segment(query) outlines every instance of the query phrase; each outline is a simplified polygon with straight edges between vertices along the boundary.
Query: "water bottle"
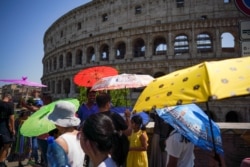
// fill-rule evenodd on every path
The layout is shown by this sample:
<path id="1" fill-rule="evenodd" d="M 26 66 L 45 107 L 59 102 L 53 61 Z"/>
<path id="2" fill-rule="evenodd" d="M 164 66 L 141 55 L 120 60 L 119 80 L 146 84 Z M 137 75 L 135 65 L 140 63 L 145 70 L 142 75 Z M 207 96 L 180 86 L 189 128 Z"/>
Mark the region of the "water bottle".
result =
<path id="1" fill-rule="evenodd" d="M 54 137 L 50 136 L 47 140 L 48 144 L 47 155 L 48 167 L 70 167 L 70 165 L 68 163 L 68 158 L 66 153 L 60 145 L 56 142 L 55 143 Z"/>

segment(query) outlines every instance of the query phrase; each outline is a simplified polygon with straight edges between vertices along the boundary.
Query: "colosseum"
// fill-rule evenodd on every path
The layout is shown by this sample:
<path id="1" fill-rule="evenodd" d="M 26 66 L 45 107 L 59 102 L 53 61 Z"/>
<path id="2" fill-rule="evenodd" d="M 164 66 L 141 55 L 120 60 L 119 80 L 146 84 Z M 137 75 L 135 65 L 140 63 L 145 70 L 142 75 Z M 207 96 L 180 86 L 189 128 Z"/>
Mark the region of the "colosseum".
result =
<path id="1" fill-rule="evenodd" d="M 241 41 L 239 31 L 239 22 L 250 19 L 238 10 L 233 0 L 212 0 L 208 1 L 198 0 L 183 1 L 185 0 L 168 1 L 164 0 L 150 0 L 146 1 L 142 0 L 131 1 L 115 0 L 94 0 L 68 12 L 53 23 L 47 30 L 44 36 L 44 44 L 43 73 L 42 82 L 48 85 L 47 91 L 52 92 L 54 98 L 75 97 L 78 93 L 77 85 L 74 84 L 73 79 L 74 75 L 82 69 L 94 66 L 103 65 L 112 66 L 118 69 L 120 73 L 126 73 L 149 74 L 154 77 L 158 77 L 183 68 L 197 64 L 204 61 L 217 60 L 236 57 L 241 57 Z M 241 98 L 238 100 L 228 101 L 222 103 L 218 102 L 212 105 L 215 116 L 218 121 L 225 121 L 225 117 L 228 112 L 233 111 L 237 113 L 240 121 L 249 121 L 250 117 L 246 113 L 250 111 L 250 107 L 244 103 L 249 102 L 249 98 Z M 131 91 L 131 97 L 133 101 L 138 95 L 138 91 Z"/>
<path id="2" fill-rule="evenodd" d="M 74 84 L 73 79 L 74 75 L 81 70 L 90 67 L 102 65 L 115 67 L 122 73 L 148 74 L 154 77 L 158 77 L 183 68 L 197 64 L 204 61 L 219 60 L 242 56 L 240 29 L 240 21 L 250 21 L 249 17 L 237 8 L 236 0 L 211 0 L 207 1 L 201 0 L 146 0 L 93 0 L 88 3 L 82 5 L 70 11 L 56 20 L 47 30 L 44 36 L 44 46 L 43 73 L 42 82 L 48 86 L 47 91 L 51 92 L 55 98 L 74 97 L 79 93 L 77 85 Z M 249 101 L 250 97 L 240 97 L 238 98 L 215 101 L 209 104 L 215 120 L 219 122 L 233 121 L 234 122 L 250 122 L 250 108 Z M 131 90 L 130 96 L 132 100 L 137 98 L 139 94 L 138 90 Z"/>
<path id="3" fill-rule="evenodd" d="M 154 77 L 158 77 L 183 68 L 197 64 L 204 61 L 219 60 L 242 56 L 240 29 L 240 21 L 250 21 L 249 16 L 246 15 L 237 8 L 236 1 L 230 0 L 211 0 L 207 1 L 201 0 L 174 0 L 170 1 L 164 0 L 93 0 L 88 3 L 82 5 L 70 11 L 59 18 L 48 28 L 44 36 L 44 44 L 43 73 L 42 82 L 48 86 L 46 91 L 50 91 L 55 98 L 74 97 L 79 93 L 77 85 L 74 84 L 73 79 L 74 75 L 81 70 L 90 67 L 102 65 L 112 66 L 118 69 L 120 73 L 127 73 L 148 74 Z M 215 121 L 220 122 L 250 122 L 250 105 L 249 101 L 250 97 L 241 97 L 211 102 L 209 104 Z M 248 146 L 246 151 L 244 150 L 233 157 L 238 157 L 237 162 L 230 162 L 230 166 L 238 166 L 240 161 L 244 157 L 242 152 L 250 151 Z M 137 98 L 140 92 L 132 90 L 130 96 L 132 100 Z M 227 161 L 232 160 L 231 154 L 226 154 Z M 238 152 L 232 149 L 231 152 Z M 204 107 L 202 103 L 200 107 Z"/>

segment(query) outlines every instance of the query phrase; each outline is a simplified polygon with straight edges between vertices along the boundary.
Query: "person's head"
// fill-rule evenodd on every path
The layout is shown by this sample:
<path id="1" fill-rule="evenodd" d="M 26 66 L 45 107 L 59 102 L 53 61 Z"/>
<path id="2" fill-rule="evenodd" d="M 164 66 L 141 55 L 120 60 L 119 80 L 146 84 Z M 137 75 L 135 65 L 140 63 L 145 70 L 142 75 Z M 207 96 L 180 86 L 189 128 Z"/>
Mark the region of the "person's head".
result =
<path id="1" fill-rule="evenodd" d="M 105 93 L 101 93 L 96 96 L 96 101 L 97 105 L 99 108 L 103 108 L 110 109 L 111 105 L 111 96 L 109 94 Z"/>
<path id="2" fill-rule="evenodd" d="M 5 93 L 4 92 L 3 97 L 2 99 L 7 102 L 8 102 L 12 101 L 12 97 L 10 93 Z"/>
<path id="3" fill-rule="evenodd" d="M 53 100 L 52 101 L 52 96 L 51 95 L 47 93 L 43 93 L 42 96 L 42 100 L 44 104 L 45 105 L 46 105 L 52 102 Z"/>
<path id="4" fill-rule="evenodd" d="M 38 90 L 33 90 L 32 95 L 32 96 L 36 98 L 39 97 L 40 94 Z"/>
<path id="5" fill-rule="evenodd" d="M 123 159 L 119 157 L 118 154 L 123 155 L 127 155 L 128 150 L 124 150 L 127 152 L 124 154 L 121 153 L 124 151 L 122 143 L 122 136 L 116 131 L 113 123 L 111 118 L 105 114 L 100 113 L 96 113 L 89 116 L 84 122 L 81 127 L 81 130 L 79 138 L 80 140 L 81 146 L 85 153 L 93 160 L 95 156 L 102 155 L 108 155 L 112 152 L 116 154 L 118 155 L 113 157 L 113 153 L 112 156 L 113 160 L 119 165 L 123 164 Z"/>
<path id="6" fill-rule="evenodd" d="M 141 116 L 139 115 L 134 115 L 131 119 L 131 124 L 133 129 L 140 129 L 145 130 L 146 129 L 144 125 L 143 126 L 143 121 Z"/>
<path id="7" fill-rule="evenodd" d="M 91 88 L 88 88 L 86 92 L 88 101 L 88 103 L 95 103 L 96 99 L 96 91 L 92 91 Z"/>
<path id="8" fill-rule="evenodd" d="M 60 132 L 60 127 L 66 128 L 71 127 L 75 127 L 79 126 L 80 122 L 80 119 L 75 116 L 76 108 L 74 104 L 70 102 L 61 100 L 63 101 L 61 101 L 57 102 L 54 109 L 50 115 L 49 114 L 48 119 L 54 123 L 59 130 Z"/>
<path id="9" fill-rule="evenodd" d="M 30 115 L 31 114 L 30 111 L 26 110 L 27 109 L 22 109 L 20 112 L 19 118 L 20 117 L 22 119 L 26 120 Z"/>

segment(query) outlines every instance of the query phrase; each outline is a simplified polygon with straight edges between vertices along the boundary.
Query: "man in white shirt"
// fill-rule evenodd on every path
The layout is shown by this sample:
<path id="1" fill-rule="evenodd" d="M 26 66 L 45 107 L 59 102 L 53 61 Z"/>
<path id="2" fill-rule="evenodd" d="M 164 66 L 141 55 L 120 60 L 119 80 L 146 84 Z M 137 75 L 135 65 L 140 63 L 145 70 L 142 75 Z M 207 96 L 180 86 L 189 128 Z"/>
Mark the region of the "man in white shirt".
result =
<path id="1" fill-rule="evenodd" d="M 193 167 L 194 165 L 194 158 L 195 160 L 194 151 L 194 144 L 192 143 L 188 140 L 182 135 L 175 130 L 173 130 L 170 134 L 170 135 L 166 141 L 166 146 L 165 150 L 166 150 L 168 155 L 167 160 L 167 167 Z"/>

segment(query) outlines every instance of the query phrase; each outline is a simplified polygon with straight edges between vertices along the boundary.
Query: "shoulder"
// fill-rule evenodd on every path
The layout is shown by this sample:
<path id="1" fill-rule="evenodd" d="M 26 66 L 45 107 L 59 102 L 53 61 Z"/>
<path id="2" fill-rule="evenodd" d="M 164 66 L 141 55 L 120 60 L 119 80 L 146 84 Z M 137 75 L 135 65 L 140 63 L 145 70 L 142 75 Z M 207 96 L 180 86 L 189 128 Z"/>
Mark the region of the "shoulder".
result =
<path id="1" fill-rule="evenodd" d="M 149 138 L 148 137 L 146 131 L 144 131 L 140 130 L 139 135 L 140 133 L 140 138 L 145 139 Z"/>
<path id="2" fill-rule="evenodd" d="M 67 154 L 68 151 L 68 146 L 66 141 L 65 140 L 63 135 L 62 135 L 60 136 L 56 139 L 56 142 L 64 149 Z"/>
<path id="3" fill-rule="evenodd" d="M 111 157 L 109 157 L 105 159 L 102 163 L 97 166 L 99 167 L 117 167 L 116 163 L 114 161 Z"/>

